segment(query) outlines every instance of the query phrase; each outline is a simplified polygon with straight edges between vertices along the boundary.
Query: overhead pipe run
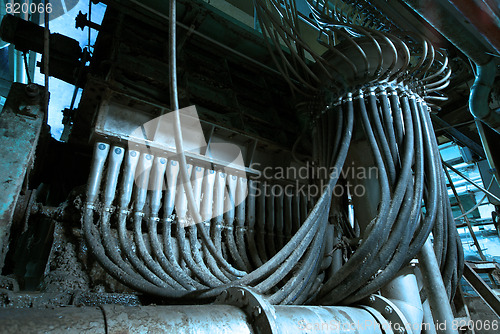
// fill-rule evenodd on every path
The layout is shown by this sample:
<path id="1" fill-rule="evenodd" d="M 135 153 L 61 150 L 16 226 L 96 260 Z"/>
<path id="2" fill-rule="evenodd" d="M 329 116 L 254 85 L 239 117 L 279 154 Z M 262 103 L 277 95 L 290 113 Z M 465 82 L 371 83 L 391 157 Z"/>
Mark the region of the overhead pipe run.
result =
<path id="1" fill-rule="evenodd" d="M 485 65 L 477 65 L 477 73 L 476 78 L 471 90 L 469 101 L 469 108 L 474 117 L 484 122 L 485 123 L 497 132 L 500 133 L 500 111 L 491 109 L 489 106 L 489 96 L 494 85 L 496 75 L 497 67 L 496 61 L 493 60 Z"/>
<path id="2" fill-rule="evenodd" d="M 477 70 L 476 78 L 469 97 L 469 108 L 474 117 L 479 119 L 496 131 L 500 133 L 500 113 L 489 108 L 488 103 L 489 98 L 496 74 L 496 61 L 490 54 L 491 50 L 478 41 L 477 37 L 465 27 L 465 25 L 453 15 L 450 14 L 450 9 L 457 9 L 443 0 L 432 2 L 432 8 L 431 10 L 427 2 L 412 0 L 404 0 L 405 3 L 453 44 L 476 64 Z"/>

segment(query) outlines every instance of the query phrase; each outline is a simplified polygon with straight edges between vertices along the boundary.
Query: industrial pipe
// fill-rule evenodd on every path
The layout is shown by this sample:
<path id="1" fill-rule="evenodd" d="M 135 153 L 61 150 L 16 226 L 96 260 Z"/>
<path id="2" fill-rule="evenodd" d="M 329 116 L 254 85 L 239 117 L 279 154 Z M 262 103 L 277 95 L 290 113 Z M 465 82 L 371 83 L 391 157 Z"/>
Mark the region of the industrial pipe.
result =
<path id="1" fill-rule="evenodd" d="M 452 325 L 455 318 L 453 314 L 442 278 L 439 271 L 439 267 L 436 258 L 432 245 L 429 239 L 427 239 L 418 256 L 420 269 L 422 273 L 424 289 L 425 288 L 434 320 L 441 325 L 437 329 L 438 334 L 459 334 L 455 329 L 454 331 Z"/>
<path id="2" fill-rule="evenodd" d="M 73 307 L 50 309 L 8 309 L 0 312 L 0 333 L 32 333 L 36 332 L 67 333 L 108 334 L 149 332 L 154 333 L 237 333 L 241 334 L 263 333 L 253 318 L 260 315 L 257 310 L 254 316 L 235 306 L 225 305 L 144 306 L 135 307 L 105 305 L 98 308 L 94 307 Z M 381 315 L 373 309 L 369 311 L 360 308 L 348 307 L 281 306 L 276 306 L 274 310 L 276 316 L 275 321 L 275 328 L 279 329 L 281 333 L 310 332 L 319 333 L 342 333 L 383 334 L 383 327 L 372 313 L 383 319 Z"/>
<path id="3" fill-rule="evenodd" d="M 485 65 L 477 65 L 477 75 L 471 90 L 469 100 L 469 108 L 474 117 L 482 121 L 496 131 L 500 133 L 500 113 L 498 110 L 494 110 L 489 107 L 489 96 L 493 87 L 496 75 L 497 66 L 495 61 L 493 60 Z"/>

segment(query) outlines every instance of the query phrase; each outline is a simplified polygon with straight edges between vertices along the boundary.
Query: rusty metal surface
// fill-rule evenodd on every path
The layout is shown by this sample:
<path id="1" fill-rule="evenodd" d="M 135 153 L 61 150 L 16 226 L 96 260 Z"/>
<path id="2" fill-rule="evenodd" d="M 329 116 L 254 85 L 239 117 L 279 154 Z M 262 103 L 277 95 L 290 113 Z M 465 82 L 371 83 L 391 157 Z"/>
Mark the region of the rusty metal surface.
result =
<path id="1" fill-rule="evenodd" d="M 500 299 L 496 293 L 485 283 L 479 275 L 475 272 L 473 264 L 465 262 L 464 271 L 464 277 L 467 281 L 489 307 L 500 317 Z"/>
<path id="2" fill-rule="evenodd" d="M 241 334 L 252 333 L 251 325 L 247 321 L 245 313 L 238 308 L 233 306 L 221 305 L 199 305 L 171 306 L 151 306 L 135 307 L 113 306 L 110 305 L 102 307 L 105 314 L 108 334 L 135 333 L 222 333 L 230 334 L 235 333 Z"/>
<path id="3" fill-rule="evenodd" d="M 105 321 L 102 312 L 99 308 L 88 308 L 82 309 L 75 307 L 64 307 L 66 308 L 48 309 L 7 309 L 0 311 L 0 332 L 6 334 L 17 334 L 22 333 L 26 334 L 35 333 L 57 333 L 78 334 L 82 333 L 97 334 L 105 334 Z"/>
<path id="4" fill-rule="evenodd" d="M 238 307 L 227 305 L 199 305 L 143 306 L 136 307 L 111 305 L 96 307 L 66 307 L 51 309 L 8 309 L 0 312 L 0 333 L 103 333 L 112 334 L 135 333 L 176 333 L 180 334 L 195 333 L 223 333 L 230 334 L 271 333 L 260 327 Z M 364 309 L 351 307 L 289 306 L 277 306 L 275 309 L 276 333 L 352 333 L 379 334 L 384 333 L 381 325 L 371 313 Z"/>
<path id="5" fill-rule="evenodd" d="M 27 86 L 15 83 L 12 87 L 3 110 L 0 114 L 0 226 L 0 270 L 3 266 L 8 247 L 8 243 L 13 213 L 24 182 L 27 170 L 32 166 L 35 150 L 44 119 L 40 101 L 40 92 L 44 88 L 33 85 L 32 90 L 26 90 Z"/>

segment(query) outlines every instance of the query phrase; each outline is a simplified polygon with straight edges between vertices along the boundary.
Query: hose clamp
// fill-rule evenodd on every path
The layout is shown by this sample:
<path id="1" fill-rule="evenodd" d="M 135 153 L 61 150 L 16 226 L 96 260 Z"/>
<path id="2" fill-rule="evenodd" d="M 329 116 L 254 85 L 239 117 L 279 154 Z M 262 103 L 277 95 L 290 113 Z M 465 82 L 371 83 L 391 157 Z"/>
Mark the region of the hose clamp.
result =
<path id="1" fill-rule="evenodd" d="M 361 90 L 359 90 L 357 95 L 354 97 L 354 101 L 355 100 L 363 99 L 364 97 L 364 92 Z"/>
<path id="2" fill-rule="evenodd" d="M 343 101 L 352 102 L 353 100 L 353 94 L 349 92 L 346 97 L 344 97 Z"/>

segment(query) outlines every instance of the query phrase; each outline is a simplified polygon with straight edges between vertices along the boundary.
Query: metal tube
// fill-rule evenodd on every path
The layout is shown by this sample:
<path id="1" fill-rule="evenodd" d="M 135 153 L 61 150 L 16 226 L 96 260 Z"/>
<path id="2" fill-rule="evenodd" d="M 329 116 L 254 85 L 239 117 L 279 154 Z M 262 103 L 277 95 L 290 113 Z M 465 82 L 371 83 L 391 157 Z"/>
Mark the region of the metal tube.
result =
<path id="1" fill-rule="evenodd" d="M 474 232 L 471 224 L 466 214 L 464 217 L 468 228 L 473 240 L 475 246 L 477 250 L 479 255 L 483 261 L 487 261 L 483 253 L 480 245 Z M 463 215 L 465 211 L 465 210 L 458 194 L 447 169 L 445 168 L 444 170 L 449 183 L 460 210 Z"/>
<path id="2" fill-rule="evenodd" d="M 108 333 L 112 334 L 123 333 L 134 333 L 143 332 L 146 328 L 148 332 L 180 334 L 189 333 L 231 333 L 248 334 L 262 331 L 267 321 L 260 322 L 254 320 L 260 316 L 251 316 L 236 306 L 224 305 L 186 305 L 164 306 L 142 306 L 136 307 L 109 305 L 104 305 L 98 308 L 94 307 L 72 307 L 40 310 L 36 309 L 7 309 L 0 313 L 0 332 L 9 334 L 41 332 L 62 333 L 84 333 L 94 334 Z M 368 311 L 364 309 L 351 307 L 286 306 L 277 306 L 272 310 L 275 316 L 273 329 L 279 329 L 280 333 L 312 332 L 321 334 L 332 333 L 345 334 L 355 332 L 361 334 L 380 334 L 384 333 L 382 326 L 378 320 L 382 318 L 380 313 L 372 309 Z M 274 330 L 268 334 L 277 334 Z M 265 316 L 261 312 L 260 317 Z"/>
<path id="3" fill-rule="evenodd" d="M 222 238 L 221 234 L 223 218 L 224 204 L 224 193 L 226 181 L 225 179 L 226 175 L 222 171 L 217 171 L 215 180 L 213 216 L 214 216 L 214 223 L 212 226 L 212 237 L 214 241 L 214 244 L 219 254 L 222 254 Z"/>
<path id="4" fill-rule="evenodd" d="M 203 228 L 209 233 L 210 227 L 210 222 L 212 218 L 213 214 L 214 195 L 216 175 L 215 171 L 211 169 L 206 169 L 204 175 L 202 187 L 202 196 L 200 206 L 200 212 L 202 219 Z M 216 262 L 214 258 L 210 253 L 206 246 L 202 244 L 203 245 L 202 250 L 206 257 L 207 264 L 210 271 L 219 279 L 225 283 L 229 283 L 234 276 L 223 272 L 219 267 Z"/>
<path id="5" fill-rule="evenodd" d="M 150 212 L 149 218 L 148 231 L 150 241 L 151 249 L 156 259 L 165 272 L 173 279 L 172 285 L 177 288 L 184 289 L 193 290 L 193 286 L 198 287 L 203 287 L 202 285 L 192 279 L 184 272 L 171 264 L 167 258 L 161 248 L 161 244 L 158 237 L 157 227 L 160 220 L 158 216 L 161 204 L 161 198 L 164 187 L 166 166 L 167 166 L 167 159 L 160 157 L 156 157 L 154 160 L 153 171 L 151 179 Z"/>
<path id="6" fill-rule="evenodd" d="M 452 325 L 455 318 L 449 301 L 436 258 L 432 245 L 429 239 L 427 239 L 418 256 L 419 266 L 422 273 L 424 287 L 426 290 L 430 306 L 434 320 L 440 324 L 437 329 L 437 333 L 450 334 L 459 334 L 455 329 L 454 331 Z"/>
<path id="7" fill-rule="evenodd" d="M 128 211 L 128 207 L 130 202 L 133 190 L 137 165 L 139 161 L 140 154 L 138 151 L 130 150 L 126 153 L 121 188 L 121 192 L 118 217 L 118 238 L 120 247 L 124 255 L 140 275 L 146 280 L 158 286 L 163 286 L 164 284 L 157 276 L 151 273 L 133 251 L 126 227 Z"/>
<path id="8" fill-rule="evenodd" d="M 272 258 L 277 252 L 275 242 L 276 231 L 275 230 L 275 216 L 276 212 L 275 207 L 275 197 L 272 190 L 273 186 L 269 187 L 269 192 L 266 196 L 266 225 L 265 223 L 266 236 L 267 254 L 268 258 Z"/>
<path id="9" fill-rule="evenodd" d="M 267 187 L 266 183 L 263 181 L 258 184 L 259 195 L 257 199 L 258 200 L 257 223 L 258 228 L 256 232 L 257 236 L 257 247 L 259 254 L 260 260 L 261 258 L 263 262 L 267 262 L 268 258 L 266 248 L 266 244 L 265 237 L 266 233 L 265 229 L 266 225 L 266 191 Z"/>
<path id="10" fill-rule="evenodd" d="M 175 207 L 177 218 L 176 230 L 177 232 L 176 237 L 182 256 L 182 260 L 184 260 L 191 272 L 204 284 L 211 287 L 219 285 L 220 281 L 205 268 L 196 264 L 193 258 L 192 249 L 194 245 L 191 245 L 191 241 L 186 238 L 185 229 L 189 224 L 187 216 L 188 205 L 187 200 L 188 202 L 184 185 L 179 174 L 178 186 Z M 190 178 L 193 172 L 193 166 L 189 164 L 187 172 Z M 191 182 L 189 178 L 188 182 Z"/>
<path id="11" fill-rule="evenodd" d="M 106 143 L 98 142 L 95 147 L 93 160 L 89 177 L 86 202 L 93 204 L 97 198 L 98 193 L 102 177 L 105 162 L 107 158 L 110 149 L 110 145 Z"/>
<path id="12" fill-rule="evenodd" d="M 236 228 L 235 232 L 236 238 L 236 243 L 238 250 L 238 252 L 242 259 L 245 266 L 244 268 L 247 272 L 251 271 L 251 266 L 245 243 L 245 232 L 247 231 L 245 227 L 245 211 L 246 207 L 245 198 L 248 192 L 247 187 L 247 179 L 240 176 L 238 180 L 236 195 Z"/>
<path id="13" fill-rule="evenodd" d="M 123 269 L 126 273 L 140 280 L 140 276 L 131 268 L 129 264 L 124 261 L 119 251 L 119 246 L 116 238 L 112 237 L 111 227 L 111 223 L 110 223 L 112 211 L 111 205 L 115 197 L 115 195 L 120 168 L 122 162 L 124 157 L 124 150 L 119 147 L 112 147 L 108 161 L 106 180 L 104 194 L 103 206 L 101 210 L 102 214 L 101 223 L 100 221 L 102 243 L 106 251 L 106 252 L 113 262 Z"/>
<path id="14" fill-rule="evenodd" d="M 201 249 L 202 248 L 198 239 L 197 228 L 194 224 L 190 224 L 189 228 L 188 226 L 189 238 L 192 252 L 197 265 L 201 267 L 203 271 L 209 275 L 213 275 L 222 282 L 226 282 L 226 277 L 223 275 L 219 275 L 220 271 L 212 272 L 207 266 L 205 262 L 206 257 L 203 256 Z M 193 187 L 193 191 L 197 207 L 200 207 L 202 195 L 203 185 L 205 174 L 205 168 L 199 166 L 195 166 L 191 175 L 191 180 Z M 203 221 L 199 224 L 204 224 L 204 219 Z"/>
<path id="15" fill-rule="evenodd" d="M 389 298 L 399 309 L 403 314 L 407 321 L 408 325 L 412 330 L 413 334 L 420 334 L 422 321 L 423 321 L 423 310 L 417 280 L 412 267 L 406 267 L 390 282 L 381 290 L 381 294 L 385 297 Z"/>
<path id="16" fill-rule="evenodd" d="M 278 194 L 277 195 L 275 199 L 276 203 L 276 237 L 277 245 L 276 245 L 278 250 L 282 248 L 284 244 L 285 240 L 284 239 L 284 193 L 283 189 L 280 189 L 280 193 Z"/>
<path id="17" fill-rule="evenodd" d="M 424 313 L 423 318 L 423 323 L 428 324 L 429 324 L 428 328 L 423 329 L 422 333 L 427 334 L 437 334 L 434 320 L 432 316 L 432 312 L 427 298 L 423 303 L 423 309 Z"/>
<path id="18" fill-rule="evenodd" d="M 248 180 L 248 194 L 246 202 L 246 219 L 248 228 L 247 235 L 247 242 L 250 256 L 255 267 L 260 267 L 263 263 L 260 258 L 259 253 L 257 249 L 256 242 L 257 233 L 255 224 L 256 222 L 256 200 L 257 182 L 253 180 Z"/>
<path id="19" fill-rule="evenodd" d="M 469 103 L 469 109 L 473 116 L 481 120 L 487 124 L 498 133 L 500 130 L 500 115 L 498 110 L 494 110 L 489 107 L 489 96 L 494 86 L 497 64 L 496 66 L 496 61 L 491 60 L 488 64 L 477 66 L 477 75 L 470 92 Z"/>
<path id="20" fill-rule="evenodd" d="M 227 184 L 227 193 L 225 197 L 224 204 L 224 219 L 225 227 L 224 232 L 226 239 L 226 245 L 230 255 L 234 260 L 238 269 L 245 270 L 245 265 L 238 251 L 234 235 L 235 211 L 235 206 L 236 192 L 238 177 L 235 175 L 231 175 L 227 174 L 226 180 Z"/>
<path id="21" fill-rule="evenodd" d="M 495 199 L 495 200 L 500 201 L 500 198 L 496 196 L 483 187 L 480 186 L 469 178 L 445 162 L 443 160 L 443 164 L 448 168 L 464 179 L 470 183 L 478 189 L 487 194 Z"/>
<path id="22" fill-rule="evenodd" d="M 177 286 L 177 284 L 153 258 L 150 253 L 150 251 L 146 245 L 142 230 L 142 225 L 144 214 L 144 207 L 146 202 L 149 185 L 149 181 L 154 159 L 155 157 L 147 153 L 142 153 L 136 170 L 136 192 L 135 196 L 133 217 L 134 235 L 136 250 L 136 254 L 138 253 L 148 268 L 164 282 L 168 285 L 173 285 Z"/>

